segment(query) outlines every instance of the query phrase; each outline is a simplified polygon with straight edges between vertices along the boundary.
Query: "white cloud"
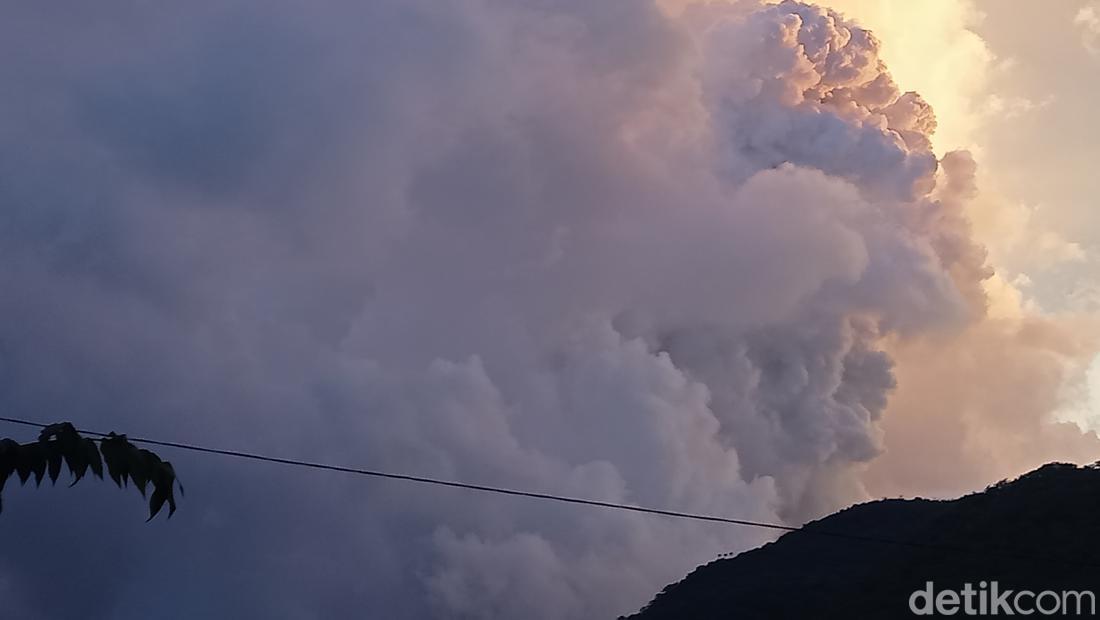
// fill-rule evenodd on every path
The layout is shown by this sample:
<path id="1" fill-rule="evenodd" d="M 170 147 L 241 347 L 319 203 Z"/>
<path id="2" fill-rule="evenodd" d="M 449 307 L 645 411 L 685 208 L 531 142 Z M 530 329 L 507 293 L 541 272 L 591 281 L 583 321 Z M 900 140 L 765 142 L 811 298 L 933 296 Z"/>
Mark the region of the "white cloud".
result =
<path id="1" fill-rule="evenodd" d="M 1094 1 L 1081 8 L 1075 16 L 1074 23 L 1081 31 L 1082 40 L 1085 47 L 1091 55 L 1100 55 L 1100 2 Z"/>

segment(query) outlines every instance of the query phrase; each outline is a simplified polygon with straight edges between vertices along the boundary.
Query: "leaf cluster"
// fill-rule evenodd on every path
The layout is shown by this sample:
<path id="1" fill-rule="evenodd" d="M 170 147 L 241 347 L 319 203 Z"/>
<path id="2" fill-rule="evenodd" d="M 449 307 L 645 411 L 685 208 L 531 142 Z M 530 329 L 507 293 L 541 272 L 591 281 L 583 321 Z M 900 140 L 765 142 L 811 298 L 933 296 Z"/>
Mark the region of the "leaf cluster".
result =
<path id="1" fill-rule="evenodd" d="M 8 479 L 15 473 L 21 484 L 25 484 L 33 477 L 37 487 L 46 476 L 55 485 L 63 467 L 68 469 L 72 477 L 71 488 L 89 473 L 102 480 L 105 471 L 120 489 L 132 483 L 145 498 L 149 489 L 149 520 L 155 517 L 167 503 L 169 519 L 177 508 L 173 489 L 178 486 L 182 497 L 184 488 L 179 483 L 172 465 L 151 451 L 136 447 L 123 435 L 112 433 L 100 439 L 82 437 L 71 423 L 63 422 L 43 427 L 37 441 L 21 444 L 9 438 L 0 439 L 0 496 Z"/>

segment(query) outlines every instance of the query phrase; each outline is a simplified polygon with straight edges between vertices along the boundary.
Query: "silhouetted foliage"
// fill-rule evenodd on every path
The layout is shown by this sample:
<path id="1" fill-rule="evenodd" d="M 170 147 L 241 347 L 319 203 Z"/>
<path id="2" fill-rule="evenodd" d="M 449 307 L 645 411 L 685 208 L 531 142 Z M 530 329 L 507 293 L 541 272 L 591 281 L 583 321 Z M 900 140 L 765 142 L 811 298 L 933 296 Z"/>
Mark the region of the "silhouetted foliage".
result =
<path id="1" fill-rule="evenodd" d="M 145 498 L 149 486 L 153 487 L 149 499 L 149 520 L 153 519 L 167 502 L 169 519 L 176 510 L 174 488 L 179 485 L 181 496 L 184 488 L 179 483 L 172 465 L 149 450 L 139 448 L 128 441 L 126 435 L 111 433 L 101 439 L 83 438 L 71 423 L 64 422 L 46 426 L 40 433 L 37 441 L 21 444 L 9 438 L 0 439 L 0 511 L 2 511 L 2 490 L 13 472 L 24 485 L 33 476 L 36 486 L 47 476 L 55 485 L 64 465 L 68 468 L 73 478 L 70 487 L 78 483 L 90 470 L 93 476 L 102 479 L 105 467 L 110 478 L 122 489 L 131 482 Z"/>
<path id="2" fill-rule="evenodd" d="M 1000 482 L 979 493 L 952 500 L 880 500 L 855 506 L 806 525 L 806 529 L 904 543 L 893 544 L 792 532 L 765 546 L 699 567 L 679 583 L 669 585 L 630 620 L 706 620 L 724 618 L 780 620 L 829 619 L 877 619 L 910 617 L 909 595 L 930 580 L 939 588 L 959 589 L 962 584 L 996 580 L 1006 589 L 1096 590 L 1100 572 L 1100 467 L 1051 463 L 1011 481 Z"/>

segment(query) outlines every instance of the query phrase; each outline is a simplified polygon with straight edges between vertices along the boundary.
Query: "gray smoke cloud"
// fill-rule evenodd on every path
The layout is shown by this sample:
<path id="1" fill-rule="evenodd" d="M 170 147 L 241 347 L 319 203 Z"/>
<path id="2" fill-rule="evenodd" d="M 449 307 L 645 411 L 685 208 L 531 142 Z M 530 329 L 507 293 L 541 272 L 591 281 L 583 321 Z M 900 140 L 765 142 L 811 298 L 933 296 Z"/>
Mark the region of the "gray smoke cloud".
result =
<path id="1" fill-rule="evenodd" d="M 958 326 L 981 314 L 984 253 L 971 242 L 962 211 L 974 172 L 966 154 L 949 155 L 940 168 L 930 145 L 935 115 L 917 93 L 900 93 L 880 59 L 875 36 L 831 11 L 795 2 L 712 4 L 671 17 L 649 2 L 623 1 L 380 0 L 313 5 L 292 2 L 10 6 L 0 24 L 0 120 L 0 406 L 5 414 L 301 458 L 682 510 L 796 523 L 866 496 L 856 472 L 883 450 L 879 421 L 895 381 L 879 339 Z M 697 563 L 765 541 L 768 533 L 388 483 L 172 453 L 189 494 L 174 520 L 142 526 L 136 500 L 87 483 L 71 490 L 7 491 L 0 557 L 0 596 L 18 618 L 262 617 L 596 618 L 630 612 Z"/>

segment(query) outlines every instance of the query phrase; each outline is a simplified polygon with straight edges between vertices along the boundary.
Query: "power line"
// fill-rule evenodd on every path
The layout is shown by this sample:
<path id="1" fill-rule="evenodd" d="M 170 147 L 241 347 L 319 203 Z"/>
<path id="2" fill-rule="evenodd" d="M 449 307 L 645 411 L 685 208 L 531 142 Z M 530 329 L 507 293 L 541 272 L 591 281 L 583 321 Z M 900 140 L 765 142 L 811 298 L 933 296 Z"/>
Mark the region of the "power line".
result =
<path id="1" fill-rule="evenodd" d="M 269 456 L 234 450 L 212 448 L 184 443 L 126 436 L 131 442 L 234 457 L 272 463 L 381 478 L 501 494 L 638 512 L 671 517 L 758 527 L 784 531 L 796 531 L 800 528 L 785 525 L 667 510 L 544 493 L 419 476 L 313 462 Z M 0 421 L 39 428 L 44 428 L 48 425 L 19 419 L 0 417 Z M 107 438 L 106 433 L 77 429 L 82 434 Z"/>
<path id="2" fill-rule="evenodd" d="M 995 552 L 988 550 L 876 537 L 752 520 L 670 510 L 597 500 L 449 480 L 276 457 L 233 450 L 213 448 L 185 443 L 126 436 L 131 442 L 292 466 L 353 474 L 385 479 L 470 490 L 488 493 L 529 498 L 705 522 L 721 523 L 827 537 L 869 543 L 884 544 L 953 553 L 980 554 L 1008 559 L 1099 568 L 1096 564 Z M 46 424 L 16 418 L 0 417 L 0 422 L 4 422 L 38 428 L 46 428 Z M 107 438 L 107 433 L 77 429 L 81 434 Z"/>

